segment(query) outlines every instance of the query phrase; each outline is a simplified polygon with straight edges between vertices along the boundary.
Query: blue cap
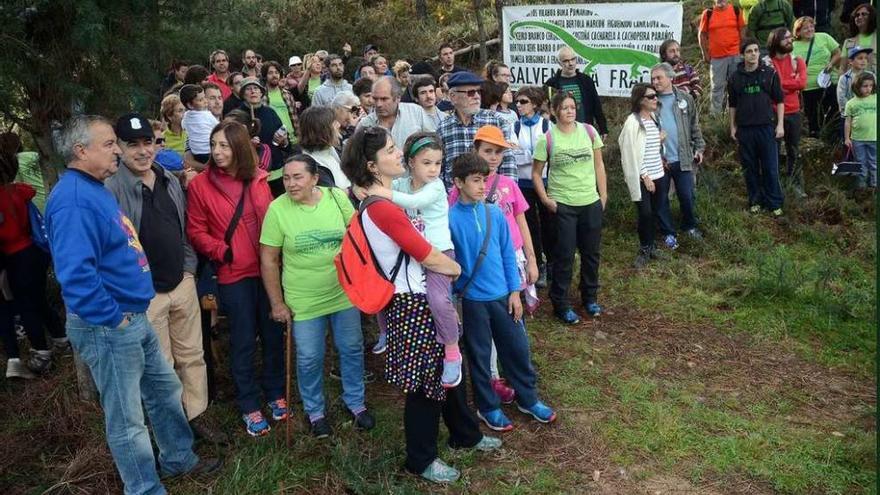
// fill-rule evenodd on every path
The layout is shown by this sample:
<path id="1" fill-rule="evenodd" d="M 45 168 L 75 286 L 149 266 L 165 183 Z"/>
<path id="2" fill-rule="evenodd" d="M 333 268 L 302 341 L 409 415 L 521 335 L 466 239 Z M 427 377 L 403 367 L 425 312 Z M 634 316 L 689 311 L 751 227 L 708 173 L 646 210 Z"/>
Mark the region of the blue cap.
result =
<path id="1" fill-rule="evenodd" d="M 447 85 L 449 88 L 467 85 L 481 85 L 485 80 L 469 71 L 462 71 L 451 74 L 447 80 Z"/>
<path id="2" fill-rule="evenodd" d="M 864 47 L 854 46 L 849 49 L 848 54 L 848 59 L 853 59 L 857 55 L 864 52 L 869 54 L 873 52 L 873 49 L 869 47 Z"/>
<path id="3" fill-rule="evenodd" d="M 171 172 L 182 171 L 184 168 L 184 161 L 182 156 L 174 150 L 165 149 L 160 151 L 154 156 L 154 161 L 165 169 Z"/>

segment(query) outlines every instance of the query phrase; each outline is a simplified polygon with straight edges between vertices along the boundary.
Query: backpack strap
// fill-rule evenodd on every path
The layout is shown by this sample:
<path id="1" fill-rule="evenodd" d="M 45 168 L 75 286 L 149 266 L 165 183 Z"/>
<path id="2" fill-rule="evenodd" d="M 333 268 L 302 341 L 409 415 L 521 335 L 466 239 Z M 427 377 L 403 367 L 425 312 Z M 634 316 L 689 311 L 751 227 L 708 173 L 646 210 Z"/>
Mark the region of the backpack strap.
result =
<path id="1" fill-rule="evenodd" d="M 363 232 L 368 247 L 378 273 L 384 275 L 384 271 L 378 261 L 378 259 L 367 236 L 363 224 L 362 215 L 369 205 L 379 202 L 388 200 L 380 196 L 370 195 L 361 201 L 358 210 L 358 221 Z M 409 256 L 400 248 L 398 256 L 388 278 L 386 277 L 393 284 L 404 262 L 409 263 Z"/>
<path id="2" fill-rule="evenodd" d="M 548 119 L 542 117 L 542 133 L 547 133 L 550 129 L 550 124 Z"/>
<path id="3" fill-rule="evenodd" d="M 494 180 L 486 197 L 486 202 L 489 203 L 494 204 L 494 200 L 492 199 L 497 189 L 498 184 L 500 180 L 500 175 L 496 171 L 496 176 Z"/>
<path id="4" fill-rule="evenodd" d="M 486 234 L 483 240 L 478 256 L 476 260 L 470 277 L 460 291 L 460 298 L 464 298 L 468 289 L 473 281 L 487 254 L 489 242 L 492 231 L 492 224 L 489 204 L 483 203 L 486 220 Z"/>
<path id="5" fill-rule="evenodd" d="M 520 121 L 518 119 L 515 123 L 514 121 L 514 134 L 517 139 L 521 130 L 522 125 Z"/>
<path id="6" fill-rule="evenodd" d="M 549 164 L 552 150 L 553 146 L 552 130 L 548 129 L 544 134 L 545 136 L 546 146 L 547 160 L 547 164 Z"/>
<path id="7" fill-rule="evenodd" d="M 226 245 L 226 250 L 224 254 L 224 262 L 228 263 L 232 262 L 232 255 L 231 242 L 235 231 L 243 213 L 244 202 L 247 195 L 251 180 L 247 180 L 243 182 L 243 189 L 235 210 L 224 234 L 224 241 Z"/>

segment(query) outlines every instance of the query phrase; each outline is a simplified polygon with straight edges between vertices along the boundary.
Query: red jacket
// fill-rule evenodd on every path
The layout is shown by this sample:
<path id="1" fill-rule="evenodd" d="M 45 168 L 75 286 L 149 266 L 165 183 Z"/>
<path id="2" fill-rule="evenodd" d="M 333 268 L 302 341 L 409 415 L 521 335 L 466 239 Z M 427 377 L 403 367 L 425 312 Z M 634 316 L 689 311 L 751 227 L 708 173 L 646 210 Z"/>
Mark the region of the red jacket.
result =
<path id="1" fill-rule="evenodd" d="M 780 77 L 780 81 L 784 96 L 784 114 L 791 114 L 800 111 L 799 93 L 805 89 L 807 78 L 807 70 L 804 60 L 800 57 L 795 57 L 797 68 L 795 71 L 792 63 L 791 54 L 779 59 L 775 57 L 771 57 L 772 64 Z"/>
<path id="2" fill-rule="evenodd" d="M 15 183 L 0 187 L 0 250 L 3 254 L 10 255 L 29 247 L 33 242 L 31 235 L 28 206 L 27 202 L 35 196 L 35 189 L 30 185 L 19 183 Z"/>
<path id="3" fill-rule="evenodd" d="M 232 264 L 223 262 L 227 246 L 223 238 L 233 216 L 243 188 L 242 182 L 211 166 L 194 178 L 187 188 L 187 235 L 194 249 L 199 253 L 218 263 L 218 283 L 231 284 L 244 278 L 260 276 L 259 239 L 263 219 L 270 203 L 273 199 L 267 182 L 268 174 L 259 168 L 250 184 L 242 215 L 231 239 L 233 258 Z"/>

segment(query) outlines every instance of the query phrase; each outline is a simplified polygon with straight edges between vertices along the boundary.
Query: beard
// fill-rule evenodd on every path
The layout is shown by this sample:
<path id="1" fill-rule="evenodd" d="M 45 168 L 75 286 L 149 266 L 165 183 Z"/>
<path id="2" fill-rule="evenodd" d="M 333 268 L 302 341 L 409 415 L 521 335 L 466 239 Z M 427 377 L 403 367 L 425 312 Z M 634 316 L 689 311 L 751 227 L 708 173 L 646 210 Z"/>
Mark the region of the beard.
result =
<path id="1" fill-rule="evenodd" d="M 784 54 L 788 54 L 792 52 L 793 50 L 793 44 L 789 42 L 789 43 L 785 44 L 785 43 L 779 45 L 779 53 Z"/>

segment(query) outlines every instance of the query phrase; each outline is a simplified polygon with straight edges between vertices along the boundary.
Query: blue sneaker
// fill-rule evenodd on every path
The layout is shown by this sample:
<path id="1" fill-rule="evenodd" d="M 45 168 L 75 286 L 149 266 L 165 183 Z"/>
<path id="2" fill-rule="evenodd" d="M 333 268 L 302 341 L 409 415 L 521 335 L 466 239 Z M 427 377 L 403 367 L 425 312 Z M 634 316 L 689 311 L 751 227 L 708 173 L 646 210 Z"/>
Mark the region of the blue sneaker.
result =
<path id="1" fill-rule="evenodd" d="M 579 323 L 580 319 L 576 312 L 573 309 L 569 308 L 568 309 L 560 311 L 555 312 L 556 317 L 565 323 L 569 325 L 573 325 Z"/>
<path id="2" fill-rule="evenodd" d="M 596 302 L 590 302 L 585 305 L 585 308 L 588 314 L 592 317 L 596 317 L 600 315 L 602 311 L 601 306 Z"/>
<path id="3" fill-rule="evenodd" d="M 517 407 L 520 411 L 531 416 L 538 421 L 542 423 L 550 423 L 556 420 L 556 413 L 549 407 L 544 404 L 540 401 L 537 401 L 534 405 L 529 408 L 525 408 L 518 404 Z"/>
<path id="4" fill-rule="evenodd" d="M 479 411 L 477 413 L 478 418 L 484 422 L 489 428 L 495 431 L 504 432 L 512 430 L 514 427 L 511 421 L 506 416 L 500 408 L 486 413 L 485 414 Z"/>
<path id="5" fill-rule="evenodd" d="M 378 340 L 372 349 L 372 354 L 381 354 L 385 352 L 387 348 L 387 336 L 385 332 L 380 332 L 379 337 L 378 335 Z"/>
<path id="6" fill-rule="evenodd" d="M 665 236 L 664 243 L 667 248 L 671 250 L 676 250 L 679 246 L 677 239 L 675 235 L 670 234 Z"/>
<path id="7" fill-rule="evenodd" d="M 254 437 L 264 436 L 268 434 L 270 430 L 270 426 L 263 416 L 261 412 L 258 410 L 247 414 L 243 414 L 242 418 L 246 425 L 246 430 L 248 434 Z"/>
<path id="8" fill-rule="evenodd" d="M 441 386 L 444 388 L 453 388 L 457 386 L 461 383 L 462 377 L 461 366 L 462 368 L 462 362 L 461 358 L 454 361 L 450 361 L 444 360 L 442 376 L 441 377 Z"/>
<path id="9" fill-rule="evenodd" d="M 289 410 L 285 398 L 280 398 L 273 401 L 268 402 L 268 406 L 272 412 L 272 419 L 276 421 L 280 421 L 288 419 L 289 415 Z"/>

